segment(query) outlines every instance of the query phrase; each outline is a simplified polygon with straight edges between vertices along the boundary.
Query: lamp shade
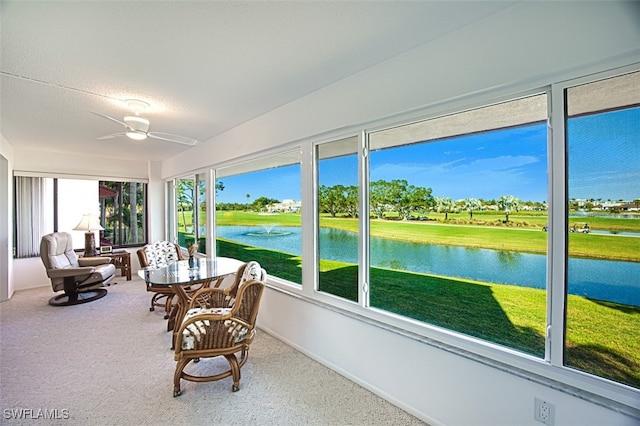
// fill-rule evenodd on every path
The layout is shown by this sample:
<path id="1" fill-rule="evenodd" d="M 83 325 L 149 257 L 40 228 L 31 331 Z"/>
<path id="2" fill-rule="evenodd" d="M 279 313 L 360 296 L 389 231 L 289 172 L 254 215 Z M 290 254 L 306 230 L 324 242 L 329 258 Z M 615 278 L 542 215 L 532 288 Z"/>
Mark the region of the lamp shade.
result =
<path id="1" fill-rule="evenodd" d="M 100 224 L 96 216 L 89 214 L 84 214 L 81 220 L 75 228 L 72 228 L 75 230 L 84 231 L 105 230 Z"/>
<path id="2" fill-rule="evenodd" d="M 97 219 L 97 217 L 91 214 L 84 214 L 80 222 L 73 230 L 85 231 L 85 249 L 84 256 L 94 256 L 97 254 L 96 249 L 95 236 L 93 231 L 98 230 L 105 230 L 100 224 Z"/>

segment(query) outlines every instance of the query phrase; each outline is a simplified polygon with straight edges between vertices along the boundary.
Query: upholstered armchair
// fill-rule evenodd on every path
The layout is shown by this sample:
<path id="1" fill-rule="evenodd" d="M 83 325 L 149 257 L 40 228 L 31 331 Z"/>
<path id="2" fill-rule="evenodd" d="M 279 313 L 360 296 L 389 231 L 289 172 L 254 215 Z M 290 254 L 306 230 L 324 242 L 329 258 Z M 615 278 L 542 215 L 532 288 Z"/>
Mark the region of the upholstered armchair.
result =
<path id="1" fill-rule="evenodd" d="M 74 305 L 89 302 L 101 298 L 107 294 L 107 290 L 101 287 L 109 284 L 115 275 L 115 266 L 110 263 L 111 259 L 107 257 L 78 257 L 73 248 L 72 236 L 64 231 L 46 235 L 41 239 L 40 254 L 43 263 L 46 269 L 47 276 L 50 278 L 54 292 L 64 291 L 64 294 L 57 295 L 49 300 L 49 304 L 56 306 Z"/>
<path id="2" fill-rule="evenodd" d="M 207 382 L 222 379 L 231 376 L 233 380 L 232 391 L 238 391 L 241 374 L 241 367 L 247 362 L 249 349 L 255 334 L 255 325 L 261 298 L 264 288 L 264 283 L 257 280 L 251 280 L 243 283 L 238 287 L 235 300 L 232 307 L 216 307 L 204 308 L 199 306 L 198 297 L 202 292 L 213 293 L 220 293 L 221 296 L 228 295 L 228 291 L 218 288 L 205 288 L 196 292 L 191 302 L 190 308 L 178 328 L 175 346 L 175 353 L 176 367 L 174 375 L 174 397 L 181 395 L 181 379 L 196 382 Z M 208 376 L 196 375 L 195 371 L 186 372 L 185 369 L 191 361 L 198 362 L 206 362 L 201 359 L 224 357 L 229 365 L 229 369 Z"/>
<path id="3" fill-rule="evenodd" d="M 137 251 L 137 255 L 140 263 L 141 268 L 149 268 L 156 269 L 177 261 L 184 259 L 181 249 L 179 245 L 168 241 L 158 241 L 147 245 Z M 156 306 L 165 308 L 165 319 L 167 319 L 171 308 L 173 298 L 175 294 L 173 289 L 169 286 L 160 286 L 147 283 L 147 291 L 154 293 L 151 300 L 150 307 L 150 311 L 154 311 Z"/>

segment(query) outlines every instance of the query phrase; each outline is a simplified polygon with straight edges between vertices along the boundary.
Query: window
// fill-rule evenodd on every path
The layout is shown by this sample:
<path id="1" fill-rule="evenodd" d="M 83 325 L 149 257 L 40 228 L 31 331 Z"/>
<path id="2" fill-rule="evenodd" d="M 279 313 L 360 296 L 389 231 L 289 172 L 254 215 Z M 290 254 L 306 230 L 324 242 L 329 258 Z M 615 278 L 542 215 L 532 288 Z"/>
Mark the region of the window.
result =
<path id="1" fill-rule="evenodd" d="M 108 245 L 117 247 L 146 244 L 146 183 L 135 182 L 101 181 L 87 179 L 70 179 L 24 176 L 16 176 L 14 180 L 15 184 L 15 198 L 14 203 L 16 211 L 15 232 L 15 249 L 16 257 L 38 256 L 41 237 L 50 232 L 69 232 L 72 236 L 74 249 L 81 250 L 85 247 L 84 231 L 74 231 L 84 214 L 92 214 L 99 216 L 101 225 L 104 229 L 95 240 L 101 245 Z"/>
<path id="2" fill-rule="evenodd" d="M 541 357 L 545 355 L 546 305 L 546 262 L 547 234 L 543 231 L 547 221 L 547 112 L 546 95 L 542 94 L 499 104 L 372 133 L 369 138 L 370 260 L 370 306 L 480 338 Z"/>
<path id="3" fill-rule="evenodd" d="M 126 182 L 100 181 L 98 189 L 100 208 L 100 222 L 105 229 L 101 233 L 100 245 L 123 246 L 144 244 L 147 240 L 145 213 L 146 209 L 146 184 L 138 182 Z"/>
<path id="4" fill-rule="evenodd" d="M 318 290 L 358 302 L 358 219 L 359 203 L 358 180 L 358 137 L 352 137 L 316 146 L 317 178 L 318 231 L 317 235 L 318 247 Z"/>
<path id="5" fill-rule="evenodd" d="M 566 89 L 567 116 L 566 120 L 568 176 L 567 243 L 568 247 L 565 349 L 565 365 L 636 387 L 640 387 L 640 276 L 640 142 L 640 72 L 612 78 Z"/>
<path id="6" fill-rule="evenodd" d="M 176 195 L 178 244 L 183 247 L 187 247 L 197 241 L 198 248 L 198 252 L 202 253 L 206 253 L 206 217 L 202 208 L 207 206 L 203 205 L 205 189 L 205 181 L 198 176 L 193 177 L 178 179 L 176 181 Z"/>
<path id="7" fill-rule="evenodd" d="M 245 261 L 256 260 L 266 268 L 269 274 L 297 284 L 302 283 L 301 259 L 302 247 L 301 234 L 300 151 L 296 150 L 216 170 L 216 251 L 217 255 L 236 258 Z"/>
<path id="8" fill-rule="evenodd" d="M 80 221 L 84 214 L 91 214 L 97 217 L 99 206 L 98 199 L 99 185 L 98 181 L 92 180 L 70 179 L 56 179 L 55 184 L 55 203 L 56 209 L 54 219 L 54 231 L 65 231 L 71 234 L 73 242 L 73 248 L 77 250 L 81 250 L 85 248 L 85 231 L 78 231 L 74 230 Z M 102 239 L 98 239 L 98 235 L 96 235 L 96 243 L 102 243 Z M 94 231 L 95 234 L 102 234 L 102 232 Z M 100 222 L 101 226 L 104 226 L 104 222 Z"/>

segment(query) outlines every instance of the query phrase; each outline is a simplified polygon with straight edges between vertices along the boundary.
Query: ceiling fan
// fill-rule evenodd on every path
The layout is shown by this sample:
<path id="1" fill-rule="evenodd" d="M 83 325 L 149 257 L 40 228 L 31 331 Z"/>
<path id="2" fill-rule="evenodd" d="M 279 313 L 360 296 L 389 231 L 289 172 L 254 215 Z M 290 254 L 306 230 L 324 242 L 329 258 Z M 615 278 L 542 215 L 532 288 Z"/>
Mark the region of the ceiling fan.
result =
<path id="1" fill-rule="evenodd" d="M 143 101 L 135 100 L 127 100 L 126 103 L 133 111 L 133 115 L 128 115 L 124 117 L 122 121 L 107 115 L 96 112 L 91 112 L 94 114 L 112 121 L 124 126 L 125 131 L 104 136 L 98 138 L 99 140 L 110 139 L 122 136 L 126 136 L 134 140 L 145 140 L 147 137 L 176 143 L 191 146 L 195 145 L 200 141 L 187 137 L 173 134 L 158 132 L 149 132 L 150 123 L 148 119 L 140 116 L 139 114 L 148 108 L 149 104 Z"/>

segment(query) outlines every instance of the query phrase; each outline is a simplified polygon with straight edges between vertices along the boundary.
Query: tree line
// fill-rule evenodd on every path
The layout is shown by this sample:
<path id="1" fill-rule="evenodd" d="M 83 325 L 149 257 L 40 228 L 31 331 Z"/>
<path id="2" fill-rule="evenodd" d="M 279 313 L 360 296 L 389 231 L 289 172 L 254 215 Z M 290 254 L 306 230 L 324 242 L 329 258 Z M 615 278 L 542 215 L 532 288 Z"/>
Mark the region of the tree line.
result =
<path id="1" fill-rule="evenodd" d="M 488 206 L 495 206 L 504 213 L 507 222 L 511 212 L 516 212 L 526 205 L 533 209 L 546 209 L 544 203 L 523 202 L 513 195 L 504 195 L 497 199 L 485 200 L 478 198 L 466 198 L 455 202 L 451 197 L 438 197 L 433 195 L 432 188 L 410 185 L 406 179 L 396 179 L 391 181 L 381 180 L 371 182 L 369 196 L 371 214 L 380 220 L 390 213 L 395 213 L 400 218 L 404 220 L 414 219 L 433 211 L 445 214 L 446 221 L 449 213 L 468 211 L 470 219 L 473 219 L 473 212 L 483 210 Z M 340 214 L 356 218 L 358 213 L 358 186 L 337 185 L 330 186 L 320 185 L 318 198 L 320 211 L 335 217 Z"/>
<path id="2" fill-rule="evenodd" d="M 406 220 L 415 219 L 434 211 L 445 214 L 445 220 L 449 219 L 447 214 L 467 211 L 471 220 L 475 211 L 485 210 L 487 206 L 494 206 L 505 213 L 505 218 L 508 223 L 510 213 L 519 211 L 525 206 L 531 209 L 546 210 L 545 203 L 527 201 L 523 202 L 513 195 L 504 195 L 497 199 L 467 198 L 456 201 L 449 197 L 437 197 L 432 194 L 432 188 L 410 185 L 406 179 L 396 179 L 391 181 L 379 180 L 370 183 L 370 212 L 375 218 L 382 219 L 394 213 L 400 218 Z M 318 192 L 318 199 L 320 212 L 329 214 L 333 217 L 340 215 L 356 218 L 358 214 L 358 186 L 337 184 L 333 186 L 320 185 Z M 244 210 L 263 211 L 270 205 L 281 202 L 278 200 L 262 196 L 257 198 L 253 202 L 241 203 L 217 203 L 216 210 Z M 194 189 L 190 181 L 183 181 L 182 185 L 178 187 L 178 205 L 188 211 L 193 205 Z M 224 190 L 224 185 L 221 181 L 216 184 L 216 192 Z M 247 200 L 251 199 L 250 194 L 246 194 Z"/>

